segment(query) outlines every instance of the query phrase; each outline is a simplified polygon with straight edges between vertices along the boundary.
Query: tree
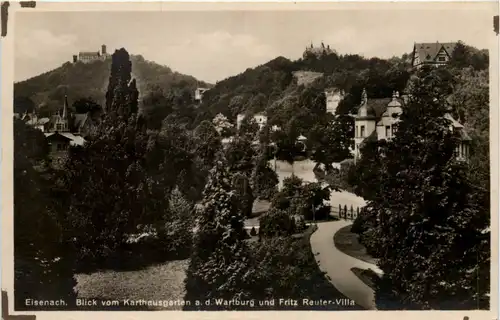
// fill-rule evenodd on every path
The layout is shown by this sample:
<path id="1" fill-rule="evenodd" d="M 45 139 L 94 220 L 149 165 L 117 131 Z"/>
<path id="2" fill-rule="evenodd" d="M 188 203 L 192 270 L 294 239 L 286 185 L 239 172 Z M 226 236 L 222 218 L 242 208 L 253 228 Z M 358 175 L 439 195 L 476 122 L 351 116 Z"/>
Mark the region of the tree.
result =
<path id="1" fill-rule="evenodd" d="M 203 121 L 195 130 L 195 152 L 203 161 L 206 166 L 211 167 L 215 159 L 215 155 L 221 150 L 222 146 L 220 137 L 212 123 L 208 121 Z"/>
<path id="2" fill-rule="evenodd" d="M 280 209 L 272 207 L 272 208 L 262 215 L 259 219 L 259 237 L 262 238 L 281 237 L 285 237 L 293 235 L 296 231 L 296 227 L 294 218 L 285 210 Z"/>
<path id="3" fill-rule="evenodd" d="M 250 261 L 248 249 L 244 240 L 247 236 L 246 232 L 243 227 L 244 221 L 244 216 L 238 204 L 239 199 L 232 190 L 230 175 L 222 155 L 220 154 L 210 174 L 204 193 L 204 197 L 200 206 L 198 226 L 198 230 L 195 235 L 193 251 L 186 279 L 186 300 L 192 301 L 192 306 L 196 309 L 224 309 L 224 306 L 215 307 L 215 300 L 220 299 L 228 300 L 237 299 L 243 300 L 249 298 L 250 283 L 248 274 Z M 195 306 L 195 300 L 204 301 L 210 300 L 211 305 Z"/>
<path id="4" fill-rule="evenodd" d="M 300 154 L 302 150 L 298 144 L 297 145 L 297 140 L 300 135 L 296 124 L 293 118 L 285 127 L 280 130 L 277 130 L 272 133 L 272 140 L 276 146 L 276 158 L 279 160 L 286 161 L 292 165 L 292 171 L 293 169 L 293 165 L 296 156 Z"/>
<path id="5" fill-rule="evenodd" d="M 236 137 L 230 142 L 225 151 L 225 155 L 231 172 L 239 172 L 243 173 L 249 178 L 254 167 L 255 158 L 257 154 L 252 141 L 247 138 L 249 137 L 243 136 Z"/>
<path id="6" fill-rule="evenodd" d="M 271 168 L 269 164 L 267 151 L 265 146 L 260 151 L 256 158 L 256 163 L 253 170 L 251 178 L 251 182 L 254 193 L 257 198 L 266 200 L 270 200 L 274 195 L 277 191 L 277 186 L 279 182 L 279 179 L 276 172 Z"/>
<path id="7" fill-rule="evenodd" d="M 448 111 L 446 100 L 449 79 L 444 71 L 437 69 L 432 71 L 422 70 L 411 80 L 411 97 L 400 118 L 396 135 L 383 152 L 384 157 L 382 175 L 379 183 L 380 193 L 384 195 L 369 202 L 367 209 L 377 222 L 372 240 L 374 246 L 379 248 L 380 259 L 378 264 L 384 273 L 376 292 L 376 298 L 379 309 L 407 308 L 412 309 L 457 309 L 488 308 L 489 276 L 489 213 L 488 194 L 472 185 L 467 178 L 467 169 L 465 164 L 456 160 L 455 148 L 459 138 L 450 128 L 450 122 L 443 117 Z"/>
<path id="8" fill-rule="evenodd" d="M 42 132 L 26 125 L 20 120 L 15 119 L 14 124 L 14 255 L 15 274 L 14 278 L 15 304 L 16 310 L 27 310 L 25 299 L 49 300 L 64 299 L 69 303 L 76 298 L 74 272 L 74 260 L 72 255 L 73 249 L 59 221 L 61 212 L 55 204 L 56 200 L 52 191 L 55 187 L 50 168 L 46 168 L 48 151 L 48 145 Z"/>
<path id="9" fill-rule="evenodd" d="M 258 136 L 259 130 L 259 126 L 253 117 L 245 116 L 241 122 L 238 132 L 238 135 L 247 139 L 252 142 L 255 141 Z"/>
<path id="10" fill-rule="evenodd" d="M 220 135 L 224 137 L 228 137 L 231 136 L 231 130 L 233 126 L 229 121 L 223 114 L 219 113 L 220 114 L 216 115 L 212 121 L 217 131 Z"/>
<path id="11" fill-rule="evenodd" d="M 340 139 L 338 139 L 338 133 L 335 127 L 335 120 L 333 119 L 333 115 L 327 114 L 323 118 L 310 128 L 307 139 L 307 148 L 310 154 L 310 159 L 320 164 L 324 164 L 327 169 L 331 169 L 333 162 L 340 162 L 349 156 L 349 150 L 343 146 Z"/>
<path id="12" fill-rule="evenodd" d="M 239 202 L 241 210 L 245 217 L 252 217 L 252 211 L 253 207 L 254 199 L 253 191 L 248 177 L 243 173 L 237 172 L 233 174 L 232 183 L 233 189 L 240 200 Z"/>
<path id="13" fill-rule="evenodd" d="M 131 75 L 132 65 L 129 54 L 124 48 L 115 51 L 112 57 L 111 70 L 109 80 L 108 89 L 106 93 L 106 107 L 105 112 L 113 118 L 118 117 L 122 119 L 128 119 L 132 114 L 136 114 L 138 110 L 138 92 L 135 79 L 131 80 Z"/>
<path id="14" fill-rule="evenodd" d="M 102 111 L 102 107 L 91 98 L 81 98 L 76 100 L 75 100 L 72 105 L 72 106 L 76 113 L 89 113 L 93 114 L 98 113 Z"/>
<path id="15" fill-rule="evenodd" d="M 172 101 L 171 97 L 167 98 L 167 96 L 160 87 L 153 87 L 147 95 L 143 98 L 142 109 L 142 113 L 146 119 L 148 128 L 155 130 L 159 130 L 161 128 L 163 120 L 171 113 L 173 109 L 172 105 Z"/>

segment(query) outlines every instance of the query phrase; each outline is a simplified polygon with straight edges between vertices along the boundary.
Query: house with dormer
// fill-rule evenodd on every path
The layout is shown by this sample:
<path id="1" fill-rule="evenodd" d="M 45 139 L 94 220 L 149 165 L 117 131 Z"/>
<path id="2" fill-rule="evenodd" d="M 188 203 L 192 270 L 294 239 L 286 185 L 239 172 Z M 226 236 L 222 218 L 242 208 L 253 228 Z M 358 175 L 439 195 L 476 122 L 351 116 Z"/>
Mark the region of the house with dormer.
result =
<path id="1" fill-rule="evenodd" d="M 412 66 L 415 68 L 419 68 L 425 65 L 439 66 L 447 64 L 451 58 L 457 43 L 442 43 L 436 42 L 434 43 L 415 43 L 413 48 L 412 57 Z"/>
<path id="2" fill-rule="evenodd" d="M 356 161 L 361 155 L 360 151 L 363 146 L 363 142 L 367 139 L 384 140 L 390 140 L 395 136 L 396 130 L 396 125 L 399 120 L 399 116 L 402 114 L 405 101 L 402 97 L 400 97 L 398 92 L 394 92 L 392 98 L 374 99 L 369 99 L 365 90 L 363 90 L 361 102 L 356 115 L 354 115 L 355 125 L 354 148 L 354 160 Z M 461 141 L 456 150 L 457 158 L 461 160 L 467 160 L 469 156 L 469 148 L 471 139 L 467 133 L 463 125 L 456 121 L 449 113 L 444 116 L 450 123 L 450 129 L 458 133 L 460 137 Z"/>

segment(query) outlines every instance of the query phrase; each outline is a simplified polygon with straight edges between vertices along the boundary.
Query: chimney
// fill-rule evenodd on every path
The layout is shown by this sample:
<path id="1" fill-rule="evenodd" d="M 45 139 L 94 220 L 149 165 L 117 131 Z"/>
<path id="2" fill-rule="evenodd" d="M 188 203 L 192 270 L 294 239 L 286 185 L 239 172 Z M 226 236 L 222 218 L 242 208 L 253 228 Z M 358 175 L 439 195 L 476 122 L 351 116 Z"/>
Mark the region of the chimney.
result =
<path id="1" fill-rule="evenodd" d="M 73 63 L 76 63 L 78 58 L 77 59 L 77 55 L 73 55 Z"/>
<path id="2" fill-rule="evenodd" d="M 107 54 L 107 50 L 106 45 L 102 45 L 101 47 L 101 51 L 102 55 L 106 55 Z"/>

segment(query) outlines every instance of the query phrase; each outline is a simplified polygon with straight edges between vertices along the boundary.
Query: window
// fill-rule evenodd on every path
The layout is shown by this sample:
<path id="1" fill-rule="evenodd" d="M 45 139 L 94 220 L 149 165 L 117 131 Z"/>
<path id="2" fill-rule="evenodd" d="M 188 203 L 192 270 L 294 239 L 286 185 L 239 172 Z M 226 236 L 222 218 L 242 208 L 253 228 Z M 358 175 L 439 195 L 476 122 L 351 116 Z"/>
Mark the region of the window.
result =
<path id="1" fill-rule="evenodd" d="M 57 149 L 57 151 L 62 151 L 66 150 L 66 145 L 62 143 L 58 143 L 56 147 Z"/>
<path id="2" fill-rule="evenodd" d="M 442 56 L 440 57 L 438 57 L 438 61 L 443 62 L 447 61 L 446 60 L 446 57 Z"/>
<path id="3" fill-rule="evenodd" d="M 58 131 L 62 131 L 63 129 L 63 124 L 59 123 L 57 124 L 56 125 L 56 130 Z"/>
<path id="4" fill-rule="evenodd" d="M 361 125 L 363 126 L 360 126 L 360 131 L 361 129 L 360 133 L 360 137 L 364 137 L 365 135 L 365 126 Z"/>
<path id="5" fill-rule="evenodd" d="M 393 126 L 390 128 L 392 129 L 391 132 L 392 136 L 394 136 L 396 131 L 396 128 L 397 127 Z"/>
<path id="6" fill-rule="evenodd" d="M 355 128 L 355 137 L 359 137 L 359 128 L 357 125 Z"/>
<path id="7" fill-rule="evenodd" d="M 390 126 L 386 126 L 385 129 L 385 133 L 386 137 L 390 137 L 391 131 L 390 132 L 391 128 Z"/>

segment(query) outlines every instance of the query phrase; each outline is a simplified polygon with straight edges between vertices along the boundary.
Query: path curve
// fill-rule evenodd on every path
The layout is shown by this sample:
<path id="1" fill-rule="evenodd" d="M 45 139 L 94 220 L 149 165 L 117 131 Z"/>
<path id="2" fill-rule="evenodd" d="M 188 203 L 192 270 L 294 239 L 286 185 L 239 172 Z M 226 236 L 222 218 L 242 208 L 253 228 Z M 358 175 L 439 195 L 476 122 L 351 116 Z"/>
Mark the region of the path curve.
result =
<path id="1" fill-rule="evenodd" d="M 360 280 L 350 269 L 355 267 L 365 269 L 370 269 L 382 275 L 382 272 L 376 265 L 365 262 L 345 254 L 337 249 L 334 244 L 333 239 L 334 234 L 342 228 L 353 223 L 341 220 L 337 221 L 319 223 L 318 228 L 312 235 L 310 239 L 311 247 L 317 263 L 321 271 L 326 272 L 331 283 L 343 294 L 348 298 L 352 299 L 359 305 L 370 310 L 375 310 L 374 291 Z"/>

